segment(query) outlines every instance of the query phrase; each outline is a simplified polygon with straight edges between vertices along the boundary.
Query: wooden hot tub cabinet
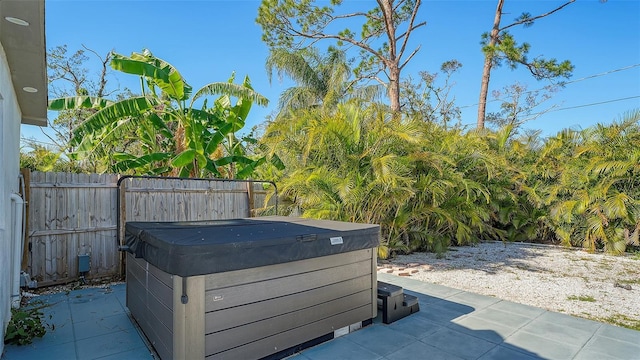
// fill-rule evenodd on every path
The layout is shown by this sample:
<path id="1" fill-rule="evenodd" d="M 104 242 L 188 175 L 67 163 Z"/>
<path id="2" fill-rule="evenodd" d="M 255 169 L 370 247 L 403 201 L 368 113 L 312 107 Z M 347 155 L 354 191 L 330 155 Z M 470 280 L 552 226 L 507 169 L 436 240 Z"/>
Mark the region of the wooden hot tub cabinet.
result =
<path id="1" fill-rule="evenodd" d="M 333 331 L 347 327 L 357 328 L 377 316 L 376 246 L 379 240 L 379 226 L 373 225 L 283 217 L 265 217 L 246 219 L 173 223 L 127 223 L 127 306 L 161 359 L 255 359 L 277 354 L 287 355 L 287 350 L 315 340 L 331 338 Z"/>

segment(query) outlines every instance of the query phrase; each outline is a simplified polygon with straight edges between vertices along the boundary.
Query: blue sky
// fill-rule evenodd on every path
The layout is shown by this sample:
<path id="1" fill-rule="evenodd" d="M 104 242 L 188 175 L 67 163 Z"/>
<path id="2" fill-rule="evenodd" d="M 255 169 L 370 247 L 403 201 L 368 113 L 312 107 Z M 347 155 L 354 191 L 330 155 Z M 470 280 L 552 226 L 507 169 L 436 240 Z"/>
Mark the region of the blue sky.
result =
<path id="1" fill-rule="evenodd" d="M 249 117 L 248 128 L 261 123 L 275 109 L 280 92 L 293 84 L 280 81 L 275 76 L 269 84 L 264 64 L 269 49 L 261 41 L 261 27 L 255 23 L 259 1 L 250 0 L 154 1 L 80 1 L 46 0 L 46 39 L 48 48 L 66 44 L 71 52 L 81 48 L 82 44 L 104 55 L 110 50 L 126 55 L 146 48 L 175 66 L 195 89 L 211 82 L 226 81 L 234 70 L 238 81 L 248 74 L 255 89 L 269 99 L 271 104 L 267 108 L 254 107 Z M 605 3 L 595 0 L 579 0 L 552 16 L 540 20 L 531 28 L 514 27 L 512 31 L 517 41 L 531 43 L 530 57 L 542 56 L 571 61 L 576 66 L 569 84 L 545 104 L 557 108 L 526 124 L 525 128 L 541 129 L 544 135 L 552 135 L 564 128 L 584 128 L 599 122 L 607 123 L 618 118 L 627 111 L 640 108 L 640 0 L 610 0 Z M 402 75 L 417 78 L 419 71 L 437 72 L 444 61 L 456 59 L 464 65 L 451 79 L 455 84 L 450 94 L 462 108 L 462 124 L 475 125 L 483 59 L 479 43 L 481 34 L 491 29 L 497 0 L 449 1 L 424 1 L 418 19 L 428 23 L 413 34 L 411 46 L 421 45 L 421 50 L 405 69 Z M 492 71 L 490 92 L 518 82 L 533 90 L 543 88 L 548 82 L 534 80 L 525 69 L 512 70 L 503 66 Z M 506 0 L 503 10 L 502 25 L 506 25 L 524 11 L 537 15 L 553 9 L 565 1 L 546 1 Z M 138 92 L 138 80 L 135 76 L 118 73 L 110 79 L 111 88 L 126 86 Z M 22 125 L 22 136 L 46 141 L 37 127 Z M 346 0 L 350 7 L 369 10 L 374 2 L 370 0 Z"/>

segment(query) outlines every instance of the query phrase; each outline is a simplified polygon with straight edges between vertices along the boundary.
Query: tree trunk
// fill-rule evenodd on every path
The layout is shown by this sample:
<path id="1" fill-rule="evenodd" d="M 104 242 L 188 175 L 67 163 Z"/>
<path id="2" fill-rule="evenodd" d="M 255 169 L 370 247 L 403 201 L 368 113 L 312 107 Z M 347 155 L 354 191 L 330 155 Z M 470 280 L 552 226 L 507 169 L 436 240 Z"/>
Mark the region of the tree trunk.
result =
<path id="1" fill-rule="evenodd" d="M 392 112 L 396 113 L 400 111 L 400 88 L 399 84 L 400 78 L 400 70 L 397 63 L 389 67 L 389 75 L 388 94 L 390 101 L 390 105 Z"/>
<path id="2" fill-rule="evenodd" d="M 484 129 L 485 123 L 486 105 L 491 71 L 493 60 L 493 55 L 490 53 L 485 53 L 485 59 L 482 77 L 481 87 L 478 108 L 477 129 Z M 495 45 L 498 39 L 500 22 L 504 0 L 498 0 L 498 3 L 494 20 L 494 24 L 490 35 L 489 46 L 491 47 Z"/>
<path id="3" fill-rule="evenodd" d="M 394 21 L 394 5 L 392 0 L 378 0 L 378 4 L 382 11 L 386 32 L 388 39 L 388 53 L 385 65 L 388 69 L 389 72 L 388 77 L 389 81 L 387 90 L 390 102 L 390 106 L 393 113 L 399 113 L 400 109 L 399 93 L 400 69 L 399 60 L 397 50 L 396 25 Z"/>

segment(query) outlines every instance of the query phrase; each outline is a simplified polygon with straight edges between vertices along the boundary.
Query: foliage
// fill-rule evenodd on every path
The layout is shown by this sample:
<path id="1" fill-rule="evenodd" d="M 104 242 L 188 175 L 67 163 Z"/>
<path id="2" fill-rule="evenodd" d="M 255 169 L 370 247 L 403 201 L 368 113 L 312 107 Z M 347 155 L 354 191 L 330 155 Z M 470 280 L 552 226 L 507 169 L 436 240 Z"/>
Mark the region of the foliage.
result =
<path id="1" fill-rule="evenodd" d="M 396 153 L 407 143 L 404 139 L 414 139 L 416 129 L 410 124 L 401 124 L 386 117 L 384 112 L 376 108 L 363 108 L 351 103 L 338 106 L 335 113 L 329 114 L 318 109 L 304 110 L 290 116 L 282 116 L 268 126 L 261 141 L 284 162 L 286 171 L 279 179 L 281 194 L 287 201 L 289 212 L 306 217 L 373 223 L 389 223 L 395 213 L 412 195 L 411 166 L 406 158 Z"/>
<path id="2" fill-rule="evenodd" d="M 506 64 L 510 69 L 515 69 L 519 65 L 525 66 L 536 80 L 549 79 L 562 77 L 569 78 L 574 68 L 570 61 L 566 60 L 560 62 L 556 59 L 546 59 L 539 57 L 532 59 L 527 58 L 531 46 L 527 43 L 518 44 L 512 35 L 505 30 L 499 34 L 498 40 L 493 44 L 490 43 L 490 36 L 486 33 L 482 35 L 482 42 L 485 44 L 482 49 L 486 56 L 491 59 L 493 66 L 499 66 Z"/>
<path id="3" fill-rule="evenodd" d="M 501 239 L 506 241 L 559 242 L 568 246 L 582 246 L 614 253 L 636 248 L 640 231 L 639 203 L 640 111 L 629 113 L 623 121 L 607 126 L 600 125 L 581 131 L 566 130 L 549 139 L 541 139 L 539 132 L 519 132 L 516 123 L 506 124 L 495 130 L 465 131 L 461 128 L 448 128 L 416 116 L 395 117 L 382 106 L 352 100 L 331 109 L 315 108 L 288 111 L 267 124 L 258 148 L 265 155 L 280 159 L 282 168 L 266 167 L 260 170 L 260 176 L 278 182 L 286 214 L 310 217 L 381 224 L 382 234 L 380 256 L 391 256 L 395 253 L 423 250 L 441 252 L 453 245 L 471 244 L 481 239 Z"/>
<path id="4" fill-rule="evenodd" d="M 528 91 L 526 85 L 517 82 L 509 86 L 507 86 L 501 91 L 494 90 L 492 94 L 496 100 L 501 101 L 500 110 L 496 112 L 491 112 L 486 115 L 485 122 L 497 128 L 501 128 L 510 124 L 517 131 L 520 126 L 529 121 L 534 120 L 548 111 L 554 108 L 554 106 L 543 110 L 539 108 L 542 104 L 552 99 L 552 95 L 558 91 L 558 86 L 552 85 L 546 86 L 541 90 Z"/>
<path id="5" fill-rule="evenodd" d="M 131 94 L 129 90 L 112 89 L 109 85 L 109 79 L 115 77 L 109 69 L 110 53 L 103 57 L 95 51 L 83 45 L 82 48 L 72 53 L 68 52 L 67 45 L 51 48 L 47 53 L 47 62 L 49 86 L 49 94 L 51 98 L 83 96 L 87 99 L 99 99 L 109 96 L 120 98 Z M 67 168 L 72 171 L 89 171 L 96 172 L 105 170 L 109 160 L 105 157 L 85 157 L 81 161 L 70 155 L 76 150 L 71 144 L 74 129 L 96 111 L 89 106 L 82 107 L 78 106 L 58 110 L 57 116 L 48 122 L 48 130 L 42 133 L 49 138 L 51 144 L 48 148 L 51 152 L 59 155 L 60 164 L 55 166 L 63 169 Z M 98 75 L 93 75 L 87 67 L 95 62 L 100 70 Z M 117 151 L 119 145 L 116 141 L 107 145 Z M 31 157 L 38 157 L 38 154 L 30 154 Z M 42 150 L 29 145 L 34 150 Z"/>
<path id="6" fill-rule="evenodd" d="M 267 70 L 270 80 L 275 69 L 281 79 L 285 75 L 295 81 L 298 86 L 287 89 L 280 96 L 279 108 L 286 111 L 302 109 L 310 107 L 321 106 L 333 107 L 340 101 L 345 98 L 349 89 L 347 83 L 351 70 L 346 61 L 344 52 L 331 48 L 326 56 L 320 56 L 315 48 L 311 48 L 295 51 L 291 51 L 279 48 L 271 51 L 266 63 Z"/>
<path id="7" fill-rule="evenodd" d="M 20 151 L 20 168 L 26 168 L 32 171 L 53 172 L 81 172 L 86 170 L 76 162 L 71 162 L 64 157 L 62 153 L 53 151 L 48 148 L 37 143 L 33 142 L 26 145 L 32 149 L 28 152 Z"/>
<path id="8" fill-rule="evenodd" d="M 619 121 L 607 126 L 600 124 L 582 131 L 565 131 L 548 141 L 542 151 L 538 170 L 540 174 L 547 177 L 549 184 L 546 193 L 546 204 L 550 209 L 550 219 L 556 235 L 565 245 L 582 246 L 592 251 L 601 248 L 610 253 L 619 254 L 625 251 L 628 246 L 638 246 L 640 229 L 640 111 L 636 110 L 627 114 Z"/>
<path id="9" fill-rule="evenodd" d="M 46 333 L 46 327 L 50 326 L 43 322 L 43 317 L 44 315 L 41 310 L 41 306 L 36 306 L 34 307 L 18 309 L 11 308 L 11 318 L 7 326 L 4 341 L 5 344 L 25 345 L 31 344 L 36 337 L 43 337 Z"/>
<path id="10" fill-rule="evenodd" d="M 402 119 L 393 116 L 381 106 L 372 105 L 364 106 L 349 102 L 337 106 L 335 113 L 329 113 L 314 109 L 302 111 L 279 117 L 269 124 L 261 140 L 268 154 L 277 156 L 286 167 L 281 171 L 266 170 L 262 174 L 273 177 L 279 183 L 284 204 L 288 204 L 287 213 L 308 217 L 381 224 L 382 231 L 381 256 L 418 250 L 445 251 L 449 244 L 470 244 L 481 238 L 500 238 L 504 234 L 490 223 L 491 209 L 490 195 L 485 182 L 497 173 L 500 163 L 490 159 L 488 146 L 483 146 L 483 137 L 477 134 L 446 130 L 437 125 L 410 118 Z"/>
<path id="11" fill-rule="evenodd" d="M 461 118 L 460 108 L 455 105 L 454 99 L 450 99 L 450 92 L 454 84 L 451 80 L 452 76 L 462 67 L 462 64 L 456 60 L 450 60 L 441 65 L 441 73 L 445 77 L 442 85 L 438 79 L 441 74 L 423 71 L 419 72 L 420 78 L 416 84 L 410 77 L 401 83 L 401 106 L 403 113 L 407 116 L 421 121 L 438 124 L 442 125 L 445 129 L 452 126 L 452 122 L 457 120 L 453 127 L 459 127 Z"/>
<path id="12" fill-rule="evenodd" d="M 75 129 L 71 144 L 76 147 L 76 155 L 80 158 L 96 154 L 112 159 L 108 170 L 119 173 L 124 173 L 202 177 L 247 178 L 265 158 L 252 158 L 246 155 L 245 144 L 253 139 L 237 138 L 236 133 L 243 128 L 252 104 L 266 105 L 268 100 L 253 90 L 248 77 L 239 85 L 234 83 L 234 74 L 228 81 L 207 84 L 194 93 L 192 88 L 172 65 L 146 51 L 128 56 L 112 53 L 111 58 L 111 67 L 122 72 L 139 76 L 141 80 L 141 95 L 113 101 L 82 96 L 53 99 L 48 107 L 53 110 L 90 108 L 95 112 Z M 209 105 L 207 97 L 211 95 L 221 95 Z M 115 150 L 108 145 L 117 141 L 121 146 Z"/>
<path id="13" fill-rule="evenodd" d="M 521 25 L 528 28 L 533 25 L 534 21 L 548 16 L 562 9 L 576 0 L 570 0 L 550 11 L 536 16 L 524 12 L 510 24 L 502 27 L 500 26 L 502 17 L 504 0 L 498 0 L 493 26 L 491 32 L 482 34 L 482 50 L 485 56 L 479 101 L 477 124 L 477 128 L 482 130 L 485 126 L 486 108 L 490 76 L 493 67 L 506 64 L 513 70 L 519 65 L 525 66 L 536 80 L 564 78 L 570 77 L 574 68 L 570 61 L 566 60 L 560 62 L 555 59 L 545 59 L 540 56 L 530 60 L 528 54 L 531 46 L 527 43 L 518 44 L 514 37 L 508 32 L 510 28 Z"/>
<path id="14" fill-rule="evenodd" d="M 422 0 L 388 0 L 378 1 L 376 6 L 369 10 L 358 10 L 351 12 L 345 9 L 342 13 L 343 0 L 332 0 L 330 5 L 321 6 L 312 0 L 297 1 L 289 0 L 263 0 L 259 8 L 257 21 L 263 29 L 263 40 L 273 52 L 282 49 L 299 50 L 311 46 L 320 41 L 329 42 L 338 46 L 357 49 L 361 60 L 354 70 L 355 78 L 374 80 L 386 86 L 389 95 L 391 110 L 400 111 L 399 96 L 399 84 L 401 71 L 407 63 L 419 51 L 419 46 L 409 53 L 407 47 L 409 39 L 414 30 L 427 24 L 424 22 L 416 23 L 415 19 Z M 343 25 L 360 24 L 360 32 Z M 378 75 L 383 72 L 388 79 L 381 79 Z M 406 23 L 403 31 L 399 28 Z"/>

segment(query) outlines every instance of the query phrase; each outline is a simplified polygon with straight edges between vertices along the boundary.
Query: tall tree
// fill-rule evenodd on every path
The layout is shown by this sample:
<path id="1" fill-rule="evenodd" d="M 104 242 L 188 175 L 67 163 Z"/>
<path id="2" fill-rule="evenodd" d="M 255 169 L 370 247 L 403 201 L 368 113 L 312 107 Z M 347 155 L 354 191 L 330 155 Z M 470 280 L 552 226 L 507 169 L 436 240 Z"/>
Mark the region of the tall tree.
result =
<path id="1" fill-rule="evenodd" d="M 280 96 L 279 105 L 280 110 L 296 110 L 323 105 L 334 106 L 339 99 L 343 97 L 348 89 L 346 83 L 351 73 L 351 69 L 348 66 L 343 52 L 338 50 L 330 49 L 328 55 L 322 57 L 315 48 L 311 48 L 294 51 L 278 48 L 271 51 L 266 63 L 267 73 L 271 81 L 274 70 L 280 78 L 285 75 L 294 81 L 297 85 L 284 91 Z"/>
<path id="2" fill-rule="evenodd" d="M 330 41 L 340 46 L 346 45 L 359 49 L 361 60 L 354 72 L 357 79 L 375 80 L 386 87 L 390 102 L 390 106 L 393 111 L 400 111 L 400 72 L 419 50 L 419 46 L 408 52 L 408 42 L 414 30 L 427 24 L 424 22 L 416 23 L 416 17 L 422 0 L 377 0 L 377 6 L 368 11 L 360 11 L 336 13 L 343 0 L 331 0 L 331 6 L 318 6 L 314 0 L 263 0 L 259 8 L 257 21 L 263 28 L 263 39 L 272 50 L 281 48 L 297 50 L 311 46 L 320 41 Z M 354 31 L 347 27 L 342 30 L 338 30 L 341 25 L 352 24 L 361 20 L 361 31 Z M 384 73 L 386 79 L 380 78 L 379 73 Z M 407 25 L 401 30 L 403 24 Z"/>
<path id="3" fill-rule="evenodd" d="M 576 0 L 570 0 L 546 13 L 534 16 L 529 13 L 522 13 L 513 23 L 500 28 L 504 0 L 498 0 L 493 27 L 490 33 L 482 34 L 483 49 L 485 56 L 478 107 L 477 128 L 482 130 L 485 125 L 486 105 L 491 71 L 494 66 L 500 66 L 504 60 L 513 70 L 519 65 L 525 66 L 537 80 L 546 79 L 552 79 L 560 77 L 570 77 L 574 67 L 568 60 L 559 62 L 555 59 L 544 59 L 540 57 L 531 60 L 527 57 L 530 47 L 529 43 L 518 44 L 511 34 L 507 32 L 508 29 L 519 25 L 526 27 L 533 25 L 535 20 L 548 16 L 560 10 Z"/>
<path id="4" fill-rule="evenodd" d="M 280 48 L 272 50 L 267 58 L 266 67 L 270 81 L 274 71 L 281 77 L 286 76 L 295 82 L 296 86 L 286 89 L 280 96 L 279 105 L 280 111 L 295 111 L 312 107 L 321 107 L 327 109 L 335 109 L 338 103 L 356 98 L 370 101 L 375 99 L 383 93 L 381 85 L 357 86 L 355 82 L 351 77 L 352 71 L 348 63 L 345 52 L 333 47 L 329 48 L 326 55 L 321 55 L 315 47 L 292 51 Z"/>
<path id="5" fill-rule="evenodd" d="M 110 54 L 103 55 L 84 45 L 73 53 L 69 51 L 67 45 L 60 45 L 47 50 L 47 63 L 49 84 L 48 89 L 50 97 L 55 98 L 73 96 L 93 96 L 97 97 L 122 96 L 127 90 L 122 90 L 109 85 L 109 79 L 114 78 L 109 66 Z M 49 119 L 46 132 L 43 128 L 43 134 L 47 136 L 52 146 L 48 149 L 51 153 L 57 153 L 60 161 L 68 162 L 73 167 L 83 167 L 91 171 L 96 171 L 104 165 L 95 159 L 86 159 L 79 163 L 69 156 L 74 150 L 71 141 L 74 129 L 96 111 L 89 109 L 70 109 L 59 112 L 56 117 Z M 29 148 L 36 152 L 42 153 L 41 147 L 33 146 L 34 141 L 27 141 L 25 148 Z"/>

